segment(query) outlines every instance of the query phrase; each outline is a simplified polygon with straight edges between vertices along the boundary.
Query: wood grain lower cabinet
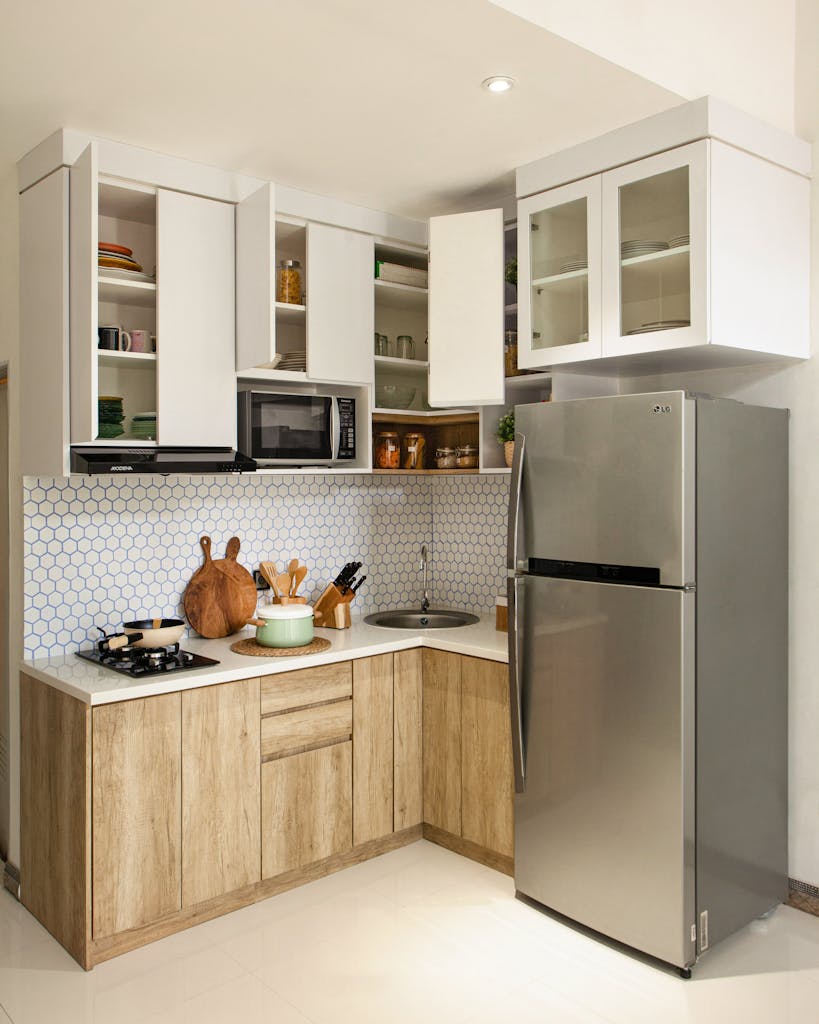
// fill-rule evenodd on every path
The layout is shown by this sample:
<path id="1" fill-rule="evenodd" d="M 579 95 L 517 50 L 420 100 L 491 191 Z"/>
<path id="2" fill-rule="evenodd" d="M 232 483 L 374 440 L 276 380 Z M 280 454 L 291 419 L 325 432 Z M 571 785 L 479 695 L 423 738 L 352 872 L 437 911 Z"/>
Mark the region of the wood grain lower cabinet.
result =
<path id="1" fill-rule="evenodd" d="M 506 664 L 464 656 L 461 661 L 461 753 L 462 837 L 492 851 L 512 857 L 514 848 L 513 808 L 514 804 L 514 783 L 511 742 L 508 673 Z"/>
<path id="2" fill-rule="evenodd" d="M 181 909 L 181 693 L 174 693 L 101 706 L 92 711 L 93 780 L 93 934 L 96 939 L 142 925 Z"/>
<path id="3" fill-rule="evenodd" d="M 270 761 L 262 765 L 261 805 L 262 809 L 262 878 L 268 878 L 352 849 L 352 743 L 348 741 Z"/>
<path id="4" fill-rule="evenodd" d="M 353 661 L 353 843 L 357 846 L 393 832 L 393 717 L 394 713 L 393 690 L 393 653 Z"/>
<path id="5" fill-rule="evenodd" d="M 396 832 L 420 824 L 423 820 L 422 712 L 423 700 L 422 651 L 417 649 L 394 653 L 393 709 L 394 713 L 393 742 L 393 808 L 394 828 Z"/>
<path id="6" fill-rule="evenodd" d="M 423 805 L 425 822 L 456 836 L 461 836 L 461 655 L 424 648 L 423 653 Z"/>
<path id="7" fill-rule="evenodd" d="M 260 881 L 260 679 L 253 679 L 190 690 L 182 692 L 182 906 L 187 907 Z"/>

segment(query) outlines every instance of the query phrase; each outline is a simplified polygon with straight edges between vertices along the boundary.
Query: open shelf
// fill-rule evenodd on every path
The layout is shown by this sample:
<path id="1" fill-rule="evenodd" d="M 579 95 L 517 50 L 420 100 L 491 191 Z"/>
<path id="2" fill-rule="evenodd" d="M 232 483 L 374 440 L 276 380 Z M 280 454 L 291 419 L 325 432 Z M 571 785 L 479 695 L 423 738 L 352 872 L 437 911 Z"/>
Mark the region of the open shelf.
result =
<path id="1" fill-rule="evenodd" d="M 115 368 L 124 368 L 130 365 L 143 367 L 145 364 L 156 363 L 157 357 L 156 353 L 144 353 L 99 349 L 98 354 L 98 362 L 100 366 Z"/>
<path id="2" fill-rule="evenodd" d="M 395 374 L 411 376 L 426 375 L 429 367 L 428 361 L 424 360 L 418 360 L 376 355 L 374 358 L 375 362 L 376 370 L 380 369 Z"/>
<path id="3" fill-rule="evenodd" d="M 275 302 L 275 308 L 276 318 L 278 322 L 293 323 L 304 323 L 306 316 L 306 306 L 302 304 Z"/>
<path id="4" fill-rule="evenodd" d="M 151 308 L 155 306 L 157 288 L 156 283 L 137 280 L 131 281 L 123 279 L 116 279 L 108 277 L 101 272 L 98 277 L 98 298 L 100 302 L 106 302 Z"/>
<path id="5" fill-rule="evenodd" d="M 384 469 L 374 468 L 371 472 L 375 475 L 476 475 L 481 471 L 477 468 L 467 469 L 436 469 L 436 468 L 417 470 L 413 469 Z"/>
<path id="6" fill-rule="evenodd" d="M 423 420 L 432 425 L 447 423 L 456 423 L 477 422 L 478 415 L 477 410 L 462 409 L 418 411 L 410 409 L 394 410 L 375 408 L 372 414 L 372 423 L 387 423 L 392 422 L 411 423 Z"/>
<path id="7" fill-rule="evenodd" d="M 305 382 L 308 380 L 306 371 L 290 371 L 274 369 L 266 367 L 258 367 L 250 370 L 242 371 L 236 375 L 239 379 L 251 381 Z"/>
<path id="8" fill-rule="evenodd" d="M 420 287 L 389 282 L 374 278 L 375 300 L 377 304 L 390 308 L 417 310 L 421 311 L 426 309 L 428 297 L 428 289 Z"/>

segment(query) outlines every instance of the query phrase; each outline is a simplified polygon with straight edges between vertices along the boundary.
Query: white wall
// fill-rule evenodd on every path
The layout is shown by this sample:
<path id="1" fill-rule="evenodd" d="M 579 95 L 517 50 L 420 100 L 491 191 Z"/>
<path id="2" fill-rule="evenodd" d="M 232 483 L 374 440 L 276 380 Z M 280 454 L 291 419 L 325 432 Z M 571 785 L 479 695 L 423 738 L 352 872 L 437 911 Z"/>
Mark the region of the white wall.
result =
<path id="1" fill-rule="evenodd" d="M 794 46 L 795 0 L 661 0 L 513 0 L 491 0 L 497 5 L 689 99 L 712 94 L 785 130 L 794 130 Z"/>

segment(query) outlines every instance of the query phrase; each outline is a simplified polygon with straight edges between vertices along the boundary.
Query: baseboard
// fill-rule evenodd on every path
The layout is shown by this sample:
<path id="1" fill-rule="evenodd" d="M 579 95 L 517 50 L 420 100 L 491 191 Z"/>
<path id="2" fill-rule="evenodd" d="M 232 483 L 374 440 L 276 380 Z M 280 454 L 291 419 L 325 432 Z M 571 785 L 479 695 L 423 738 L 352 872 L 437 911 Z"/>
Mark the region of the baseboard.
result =
<path id="1" fill-rule="evenodd" d="M 428 840 L 452 851 L 496 870 L 509 876 L 514 876 L 514 861 L 513 857 L 490 850 L 472 841 L 454 835 L 427 823 L 423 824 L 423 837 Z"/>
<path id="2" fill-rule="evenodd" d="M 819 887 L 789 877 L 789 893 L 787 904 L 794 908 L 819 917 Z"/>

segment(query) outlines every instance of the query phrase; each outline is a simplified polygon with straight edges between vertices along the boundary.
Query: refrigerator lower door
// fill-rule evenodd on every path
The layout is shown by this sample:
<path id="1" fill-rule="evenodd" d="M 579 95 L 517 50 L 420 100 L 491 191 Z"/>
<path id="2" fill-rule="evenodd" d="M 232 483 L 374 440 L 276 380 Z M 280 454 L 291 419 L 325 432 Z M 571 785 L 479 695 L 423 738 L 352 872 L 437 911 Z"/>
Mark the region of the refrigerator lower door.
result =
<path id="1" fill-rule="evenodd" d="M 679 590 L 592 583 L 528 576 L 516 578 L 518 620 L 510 625 L 518 632 L 520 707 L 525 789 L 515 797 L 515 881 L 518 892 L 596 931 L 680 967 L 694 963 L 696 945 L 691 933 L 695 922 L 694 593 Z"/>

